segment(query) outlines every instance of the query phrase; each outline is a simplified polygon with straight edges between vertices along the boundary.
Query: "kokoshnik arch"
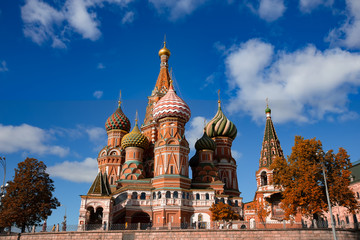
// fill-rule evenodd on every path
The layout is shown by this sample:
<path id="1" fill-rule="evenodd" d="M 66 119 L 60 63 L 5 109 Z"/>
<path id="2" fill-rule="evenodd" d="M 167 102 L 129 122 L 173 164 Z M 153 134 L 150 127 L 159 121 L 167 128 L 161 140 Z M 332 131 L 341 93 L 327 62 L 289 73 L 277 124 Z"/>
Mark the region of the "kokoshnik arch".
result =
<path id="1" fill-rule="evenodd" d="M 79 225 L 90 224 L 145 223 L 151 222 L 157 225 L 172 223 L 176 224 L 200 222 L 211 222 L 210 206 L 215 202 L 222 201 L 233 206 L 234 210 L 242 216 L 242 199 L 239 191 L 236 171 L 237 167 L 235 159 L 231 155 L 232 143 L 238 133 L 236 127 L 222 112 L 220 100 L 218 104 L 218 111 L 212 120 L 205 126 L 203 135 L 195 144 L 196 154 L 189 160 L 189 144 L 186 139 L 185 126 L 191 116 L 191 112 L 186 102 L 177 95 L 170 76 L 168 62 L 170 54 L 165 42 L 163 48 L 159 50 L 160 64 L 160 71 L 154 88 L 148 100 L 144 122 L 139 127 L 137 118 L 135 126 L 131 129 L 130 121 L 122 111 L 120 101 L 116 110 L 107 120 L 105 124 L 108 137 L 107 145 L 100 151 L 97 159 L 99 172 L 87 194 L 81 196 Z M 192 170 L 192 178 L 189 177 L 189 164 Z"/>

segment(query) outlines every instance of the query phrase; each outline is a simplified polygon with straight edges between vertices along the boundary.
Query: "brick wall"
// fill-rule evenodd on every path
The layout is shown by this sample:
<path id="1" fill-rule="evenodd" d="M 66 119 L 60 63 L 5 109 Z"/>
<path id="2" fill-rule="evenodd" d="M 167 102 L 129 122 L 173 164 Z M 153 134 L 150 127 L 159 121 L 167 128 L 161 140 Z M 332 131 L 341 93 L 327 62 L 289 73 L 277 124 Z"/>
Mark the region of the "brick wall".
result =
<path id="1" fill-rule="evenodd" d="M 22 234 L 19 238 L 17 235 L 7 236 L 0 236 L 0 240 L 72 240 L 76 239 L 97 240 L 118 239 L 131 240 L 135 239 L 142 240 L 150 240 L 154 239 L 169 240 L 182 239 L 180 240 L 207 239 L 221 239 L 225 240 L 236 239 L 265 239 L 290 240 L 296 240 L 300 239 L 305 240 L 316 240 L 323 239 L 325 240 L 332 239 L 332 234 L 331 229 L 327 230 L 321 229 L 289 229 L 285 230 L 200 230 L 174 230 L 170 231 L 166 230 L 160 230 L 154 231 L 150 230 L 140 231 L 116 231 L 106 232 L 102 231 L 78 232 L 41 233 L 28 233 Z M 360 239 L 360 231 L 350 230 L 337 230 L 337 236 L 339 240 L 355 240 Z"/>

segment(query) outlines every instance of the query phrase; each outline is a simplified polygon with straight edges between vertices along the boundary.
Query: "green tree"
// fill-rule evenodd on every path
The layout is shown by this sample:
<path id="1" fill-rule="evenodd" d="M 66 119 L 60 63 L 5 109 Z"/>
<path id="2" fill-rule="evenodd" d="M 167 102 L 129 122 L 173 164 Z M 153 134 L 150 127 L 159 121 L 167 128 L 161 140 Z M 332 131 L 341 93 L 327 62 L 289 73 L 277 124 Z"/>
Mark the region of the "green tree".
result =
<path id="1" fill-rule="evenodd" d="M 0 211 L 0 226 L 9 227 L 15 225 L 20 228 L 23 233 L 25 228 L 39 223 L 42 220 L 46 219 L 52 213 L 52 209 L 56 209 L 60 204 L 57 198 L 53 197 L 54 185 L 48 174 L 45 172 L 46 166 L 43 162 L 33 158 L 26 158 L 25 161 L 19 163 L 17 169 L 15 169 L 15 176 L 13 180 L 9 182 L 6 195 L 3 199 L 3 207 Z"/>
<path id="2" fill-rule="evenodd" d="M 236 213 L 229 204 L 225 204 L 221 202 L 217 203 L 218 204 L 213 203 L 209 210 L 212 212 L 212 220 L 215 221 L 221 221 L 221 220 L 225 221 L 234 220 L 238 220 L 239 218 L 239 214 Z"/>
<path id="3" fill-rule="evenodd" d="M 343 148 L 339 148 L 338 153 L 334 154 L 332 150 L 325 153 L 322 148 L 322 144 L 320 140 L 312 139 L 306 139 L 296 135 L 291 155 L 286 160 L 283 156 L 275 158 L 272 167 L 274 170 L 274 183 L 283 186 L 282 197 L 282 207 L 285 212 L 285 218 L 289 219 L 290 215 L 294 215 L 298 212 L 306 216 L 316 218 L 324 211 L 328 211 L 328 207 L 325 188 L 322 166 L 324 166 L 326 174 L 331 204 L 333 206 L 337 205 L 346 207 L 350 212 L 354 213 L 359 207 L 355 198 L 354 194 L 349 187 L 350 181 L 350 173 L 349 169 L 351 165 L 349 156 Z"/>

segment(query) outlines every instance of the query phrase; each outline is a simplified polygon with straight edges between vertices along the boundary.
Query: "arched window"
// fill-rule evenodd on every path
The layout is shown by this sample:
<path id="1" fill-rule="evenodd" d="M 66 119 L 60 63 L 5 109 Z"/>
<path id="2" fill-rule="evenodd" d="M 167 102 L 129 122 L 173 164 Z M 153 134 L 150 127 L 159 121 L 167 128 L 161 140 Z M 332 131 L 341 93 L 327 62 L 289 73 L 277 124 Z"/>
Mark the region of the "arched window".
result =
<path id="1" fill-rule="evenodd" d="M 132 199 L 137 199 L 138 195 L 137 192 L 133 192 L 131 198 Z"/>
<path id="2" fill-rule="evenodd" d="M 161 197 L 161 192 L 159 190 L 158 195 L 158 199 L 162 198 Z"/>
<path id="3" fill-rule="evenodd" d="M 154 191 L 153 195 L 153 199 L 156 199 L 156 193 Z"/>
<path id="4" fill-rule="evenodd" d="M 238 200 L 235 200 L 235 207 L 238 207 Z"/>
<path id="5" fill-rule="evenodd" d="M 209 200 L 209 194 L 207 192 L 205 195 L 206 200 Z"/>
<path id="6" fill-rule="evenodd" d="M 228 199 L 227 202 L 228 205 L 232 206 L 232 204 L 231 200 Z"/>
<path id="7" fill-rule="evenodd" d="M 187 193 L 187 197 L 185 198 L 189 199 L 189 193 Z"/>
<path id="8" fill-rule="evenodd" d="M 196 200 L 200 200 L 200 194 L 198 192 L 196 195 Z"/>
<path id="9" fill-rule="evenodd" d="M 171 198 L 171 194 L 170 191 L 167 191 L 166 194 L 166 198 Z"/>
<path id="10" fill-rule="evenodd" d="M 225 203 L 225 202 L 224 198 L 221 198 L 221 202 L 224 203 Z"/>
<path id="11" fill-rule="evenodd" d="M 182 199 L 185 199 L 185 192 L 182 192 Z"/>
<path id="12" fill-rule="evenodd" d="M 219 203 L 219 199 L 217 198 L 215 198 L 215 204 L 218 204 Z"/>
<path id="13" fill-rule="evenodd" d="M 146 198 L 146 193 L 144 192 L 142 192 L 140 196 L 141 201 L 142 200 L 145 200 Z"/>
<path id="14" fill-rule="evenodd" d="M 173 167 L 172 165 L 170 168 L 170 174 L 174 174 Z"/>
<path id="15" fill-rule="evenodd" d="M 261 176 L 261 186 L 264 186 L 268 184 L 267 181 L 267 176 L 265 171 L 262 172 L 260 178 Z"/>
<path id="16" fill-rule="evenodd" d="M 174 191 L 173 196 L 173 198 L 178 198 L 178 192 L 176 191 Z"/>

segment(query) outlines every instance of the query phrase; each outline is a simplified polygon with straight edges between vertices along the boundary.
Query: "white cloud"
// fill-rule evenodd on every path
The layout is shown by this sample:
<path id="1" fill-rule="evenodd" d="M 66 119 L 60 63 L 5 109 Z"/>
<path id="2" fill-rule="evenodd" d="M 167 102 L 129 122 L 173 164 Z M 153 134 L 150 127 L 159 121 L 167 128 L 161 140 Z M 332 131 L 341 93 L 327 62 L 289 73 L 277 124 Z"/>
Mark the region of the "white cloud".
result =
<path id="1" fill-rule="evenodd" d="M 103 95 L 103 91 L 95 91 L 93 94 L 94 97 L 98 99 L 100 99 Z"/>
<path id="2" fill-rule="evenodd" d="M 126 13 L 122 19 L 122 24 L 131 23 L 133 22 L 135 17 L 134 17 L 135 15 L 133 11 L 130 11 Z"/>
<path id="3" fill-rule="evenodd" d="M 238 161 L 242 156 L 242 153 L 237 151 L 233 149 L 231 149 L 231 153 L 233 158 Z"/>
<path id="4" fill-rule="evenodd" d="M 97 68 L 98 69 L 105 69 L 106 68 L 104 64 L 102 63 L 98 63 Z"/>
<path id="5" fill-rule="evenodd" d="M 200 116 L 195 116 L 197 117 L 193 117 L 187 126 L 188 126 L 188 129 L 186 131 L 186 138 L 189 143 L 189 147 L 193 150 L 194 150 L 194 147 L 197 140 L 202 137 L 204 128 L 204 121 L 208 122 L 210 120 L 206 120 L 204 117 Z"/>
<path id="6" fill-rule="evenodd" d="M 359 42 L 360 36 L 360 0 L 346 0 L 347 8 L 347 19 L 343 25 L 338 28 L 332 30 L 328 35 L 327 39 L 332 45 L 339 46 L 356 49 L 360 49 L 360 40 Z"/>
<path id="7" fill-rule="evenodd" d="M 50 177 L 58 177 L 69 181 L 76 182 L 86 182 L 91 183 L 95 178 L 98 171 L 98 164 L 96 159 L 94 158 L 86 158 L 84 161 L 80 162 L 76 161 L 72 162 L 68 161 L 65 161 L 61 163 L 47 168 L 47 172 L 52 176 Z"/>
<path id="8" fill-rule="evenodd" d="M 250 115 L 257 121 L 264 118 L 265 98 L 269 97 L 274 119 L 280 122 L 294 121 L 299 122 L 306 122 L 320 120 L 327 114 L 339 116 L 350 114 L 347 106 L 349 94 L 356 93 L 360 84 L 360 55 L 339 49 L 330 49 L 323 51 L 317 50 L 314 46 L 310 45 L 295 52 L 275 51 L 272 45 L 256 39 L 252 39 L 232 48 L 226 59 L 226 65 L 229 85 L 235 93 L 228 106 L 228 110 L 233 113 L 242 111 Z"/>
<path id="9" fill-rule="evenodd" d="M 0 72 L 4 72 L 8 71 L 7 65 L 5 60 L 3 60 L 2 62 L 1 60 L 0 67 Z"/>
<path id="10" fill-rule="evenodd" d="M 52 132 L 43 129 L 25 124 L 18 126 L 7 125 L 7 126 L 0 124 L 0 152 L 8 153 L 12 153 L 22 151 L 28 151 L 34 154 L 48 154 L 57 155 L 63 157 L 69 153 L 69 149 L 60 146 L 54 145 L 50 145 L 49 141 L 53 136 Z"/>
<path id="11" fill-rule="evenodd" d="M 309 13 L 316 8 L 320 6 L 323 6 L 330 7 L 333 5 L 334 1 L 335 0 L 300 0 L 299 3 L 300 11 L 305 13 Z"/>
<path id="12" fill-rule="evenodd" d="M 258 0 L 258 7 L 256 7 L 254 1 L 248 1 L 246 5 L 249 7 L 252 12 L 258 15 L 262 19 L 269 22 L 275 21 L 283 15 L 286 9 L 284 2 L 284 0 Z"/>
<path id="13" fill-rule="evenodd" d="M 97 143 L 100 142 L 104 142 L 106 139 L 106 132 L 104 128 L 96 127 L 92 127 L 94 128 L 86 128 L 85 130 L 89 137 L 90 141 Z"/>
<path id="14" fill-rule="evenodd" d="M 176 20 L 184 17 L 191 14 L 193 12 L 198 8 L 205 4 L 208 0 L 149 0 L 149 2 L 153 4 L 159 14 L 166 14 L 168 15 L 170 20 Z"/>
<path id="15" fill-rule="evenodd" d="M 98 39 L 101 36 L 100 25 L 95 9 L 104 7 L 104 3 L 115 4 L 123 8 L 125 8 L 132 0 L 66 0 L 63 6 L 55 7 L 41 0 L 26 0 L 25 4 L 21 8 L 21 14 L 24 25 L 24 35 L 30 38 L 36 43 L 40 45 L 48 41 L 52 41 L 52 47 L 57 48 L 66 48 L 66 43 L 70 40 L 66 37 L 75 32 L 79 34 L 83 37 L 82 38 L 94 41 Z"/>

